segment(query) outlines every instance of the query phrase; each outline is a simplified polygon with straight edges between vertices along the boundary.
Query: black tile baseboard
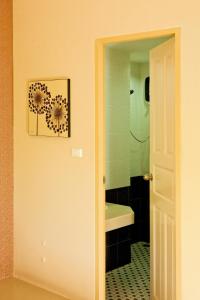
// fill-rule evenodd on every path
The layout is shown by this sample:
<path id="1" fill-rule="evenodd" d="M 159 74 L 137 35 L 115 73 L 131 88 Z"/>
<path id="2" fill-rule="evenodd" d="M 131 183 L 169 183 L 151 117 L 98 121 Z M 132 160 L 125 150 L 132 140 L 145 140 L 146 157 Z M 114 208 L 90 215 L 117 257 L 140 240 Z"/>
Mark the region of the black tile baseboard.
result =
<path id="1" fill-rule="evenodd" d="M 107 272 L 124 265 L 130 263 L 131 259 L 131 233 L 130 226 L 126 226 L 106 233 L 106 270 Z"/>
<path id="2" fill-rule="evenodd" d="M 115 203 L 113 204 L 129 205 L 130 195 L 130 188 L 129 186 L 127 187 L 118 188 L 114 189 L 106 190 L 106 202 Z"/>
<path id="3" fill-rule="evenodd" d="M 149 220 L 150 219 L 149 214 L 149 181 L 144 181 L 142 176 L 138 176 L 136 177 L 131 177 L 131 186 L 108 190 L 106 190 L 106 202 L 130 206 L 133 210 L 135 215 L 135 223 L 132 227 L 131 239 L 132 243 L 140 241 L 149 242 L 150 231 Z"/>

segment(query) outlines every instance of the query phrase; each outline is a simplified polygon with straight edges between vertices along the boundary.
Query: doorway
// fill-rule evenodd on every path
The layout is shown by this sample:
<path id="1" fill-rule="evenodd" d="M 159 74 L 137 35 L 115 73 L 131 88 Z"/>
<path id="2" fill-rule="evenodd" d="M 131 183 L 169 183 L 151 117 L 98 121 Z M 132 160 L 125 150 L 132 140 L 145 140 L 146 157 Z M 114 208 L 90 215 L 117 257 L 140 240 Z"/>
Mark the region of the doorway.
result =
<path id="1" fill-rule="evenodd" d="M 96 130 L 96 188 L 96 218 L 97 216 L 96 231 L 97 236 L 96 243 L 96 299 L 105 299 L 105 261 L 106 256 L 105 251 L 105 247 L 106 243 L 105 238 L 105 230 L 106 226 L 105 217 L 105 180 L 106 168 L 106 124 L 105 120 L 106 104 L 105 69 L 105 63 L 106 47 L 115 47 L 119 49 L 125 45 L 130 48 L 135 42 L 140 44 L 145 43 L 149 44 L 152 40 L 160 42 L 167 39 L 172 36 L 175 36 L 175 47 L 174 51 L 175 55 L 175 83 L 176 87 L 175 100 L 175 107 L 176 121 L 179 113 L 178 107 L 179 99 L 178 87 L 179 73 L 179 51 L 178 44 L 179 30 L 168 30 L 160 32 L 148 33 L 139 35 L 127 36 L 103 39 L 97 41 L 96 56 L 96 97 L 97 101 L 96 112 L 97 125 Z M 175 167 L 176 171 L 175 179 L 176 185 L 176 224 L 175 226 L 176 240 L 177 241 L 179 227 L 178 212 L 179 207 L 178 182 L 178 176 L 177 176 L 179 168 L 178 159 L 176 159 Z M 179 148 L 179 133 L 178 129 L 179 123 L 176 122 L 175 130 L 176 142 L 176 155 Z M 176 267 L 176 278 L 178 278 L 178 258 L 177 254 L 179 251 L 179 244 L 176 242 L 176 261 L 175 259 Z M 155 290 L 154 282 L 151 282 L 151 291 Z M 131 129 L 131 135 L 140 140 Z M 178 284 L 175 290 L 178 298 Z M 159 295 L 163 295 L 162 291 L 159 290 Z M 153 292 L 155 294 L 153 300 L 158 295 Z M 155 262 L 152 261 L 151 266 Z M 158 296 L 157 299 L 161 299 Z"/>

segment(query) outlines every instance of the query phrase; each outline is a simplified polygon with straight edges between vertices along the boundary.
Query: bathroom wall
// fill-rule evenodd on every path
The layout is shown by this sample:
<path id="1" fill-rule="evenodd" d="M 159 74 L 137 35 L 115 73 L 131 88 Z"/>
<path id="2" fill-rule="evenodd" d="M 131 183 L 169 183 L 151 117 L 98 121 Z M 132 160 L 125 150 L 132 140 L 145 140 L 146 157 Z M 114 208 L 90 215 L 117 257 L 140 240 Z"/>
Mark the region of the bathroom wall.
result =
<path id="1" fill-rule="evenodd" d="M 13 111 L 13 101 L 12 78 L 12 4 L 12 0 L 1 0 L 0 3 L 0 279 L 11 277 L 13 269 Z"/>
<path id="2" fill-rule="evenodd" d="M 149 172 L 149 102 L 145 101 L 145 79 L 149 74 L 149 63 L 141 62 L 130 62 L 130 54 L 124 50 L 114 49 L 107 49 L 106 62 L 106 148 L 106 189 L 113 189 L 130 186 L 130 177 L 141 176 Z M 141 143 L 134 139 L 130 132 L 131 131 L 134 136 L 143 142 Z M 130 89 L 135 90 L 132 95 L 128 94 Z"/>
<path id="3" fill-rule="evenodd" d="M 95 300 L 95 167 L 95 84 L 94 47 L 96 38 L 157 30 L 173 27 L 181 27 L 181 124 L 180 128 L 181 142 L 181 152 L 179 156 L 181 167 L 180 179 L 181 207 L 180 217 L 181 227 L 177 237 L 181 244 L 181 253 L 179 257 L 181 265 L 181 300 L 196 299 L 200 299 L 199 278 L 200 262 L 199 258 L 200 244 L 197 234 L 200 223 L 199 213 L 200 209 L 199 194 L 200 144 L 198 136 L 200 104 L 199 97 L 200 50 L 199 31 L 200 25 L 198 0 L 185 1 L 175 0 L 161 1 L 157 0 L 147 1 L 137 1 L 137 6 L 130 0 L 103 0 L 99 1 L 89 0 L 14 0 L 14 73 L 15 87 L 14 94 L 15 110 L 14 131 L 15 163 L 14 167 L 15 195 L 15 274 L 58 291 L 62 291 L 69 298 L 79 300 Z M 61 75 L 69 76 L 72 81 L 72 136 L 70 140 L 27 136 L 26 129 L 26 81 L 30 78 L 53 77 Z M 83 147 L 85 156 L 79 160 L 71 157 L 71 147 Z M 47 256 L 46 264 L 40 262 L 43 255 Z M 43 239 L 47 240 L 46 248 L 40 244 Z"/>
<path id="4" fill-rule="evenodd" d="M 130 185 L 130 142 L 129 138 L 130 120 L 130 98 L 129 93 L 130 69 L 129 56 L 124 50 L 112 49 L 107 49 L 106 58 L 106 68 L 105 72 L 106 76 L 105 80 L 106 90 L 106 189 L 111 189 L 118 188 Z"/>
<path id="5" fill-rule="evenodd" d="M 150 103 L 145 100 L 145 79 L 149 74 L 149 63 L 141 63 L 131 62 L 130 83 L 130 89 L 134 89 L 134 93 L 130 97 L 130 128 L 132 132 L 136 137 L 138 139 L 145 142 L 141 143 L 137 141 L 130 135 L 130 177 L 138 176 L 142 176 L 149 171 L 149 124 L 149 107 Z"/>

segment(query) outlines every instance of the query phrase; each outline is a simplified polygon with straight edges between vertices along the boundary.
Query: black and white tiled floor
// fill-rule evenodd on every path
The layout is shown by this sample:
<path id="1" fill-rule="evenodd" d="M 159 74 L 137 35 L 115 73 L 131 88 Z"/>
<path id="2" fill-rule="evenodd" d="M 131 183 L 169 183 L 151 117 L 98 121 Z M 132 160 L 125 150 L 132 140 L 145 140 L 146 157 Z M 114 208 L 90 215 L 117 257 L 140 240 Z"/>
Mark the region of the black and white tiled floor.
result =
<path id="1" fill-rule="evenodd" d="M 143 242 L 139 242 L 131 245 L 131 258 L 132 262 L 131 263 L 106 273 L 106 300 L 150 300 L 150 259 L 149 248 L 147 244 Z"/>

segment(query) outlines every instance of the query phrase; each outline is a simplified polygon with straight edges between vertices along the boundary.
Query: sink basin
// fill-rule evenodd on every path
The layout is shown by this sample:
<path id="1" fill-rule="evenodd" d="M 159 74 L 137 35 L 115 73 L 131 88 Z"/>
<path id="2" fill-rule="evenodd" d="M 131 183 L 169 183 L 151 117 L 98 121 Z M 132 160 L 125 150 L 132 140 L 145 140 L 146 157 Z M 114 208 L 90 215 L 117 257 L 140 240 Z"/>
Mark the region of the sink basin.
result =
<path id="1" fill-rule="evenodd" d="M 134 224 L 134 213 L 131 207 L 123 205 L 115 204 L 106 202 L 106 212 L 105 210 L 106 217 L 106 232 L 117 229 L 123 227 L 133 224 Z"/>

